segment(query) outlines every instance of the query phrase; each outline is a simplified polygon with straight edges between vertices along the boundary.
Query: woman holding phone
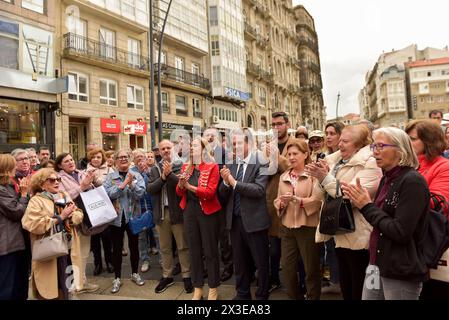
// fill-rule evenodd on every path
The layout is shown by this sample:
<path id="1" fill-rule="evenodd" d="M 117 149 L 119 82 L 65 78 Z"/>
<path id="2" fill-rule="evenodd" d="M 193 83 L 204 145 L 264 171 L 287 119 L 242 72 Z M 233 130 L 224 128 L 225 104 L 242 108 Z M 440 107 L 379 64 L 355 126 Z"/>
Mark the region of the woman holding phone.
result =
<path id="1" fill-rule="evenodd" d="M 130 252 L 131 267 L 132 269 L 131 280 L 141 287 L 145 283 L 138 272 L 139 259 L 138 236 L 133 234 L 130 229 L 129 224 L 130 219 L 135 215 L 140 215 L 141 211 L 140 203 L 140 199 L 145 193 L 145 185 L 144 180 L 139 173 L 130 171 L 131 163 L 130 154 L 127 149 L 122 149 L 116 152 L 114 156 L 116 171 L 108 175 L 103 185 L 109 197 L 115 205 L 118 216 L 110 227 L 113 251 L 113 264 L 115 275 L 111 292 L 116 294 L 120 289 L 121 285 L 122 255 L 124 233 L 126 232 L 128 237 L 128 244 Z"/>

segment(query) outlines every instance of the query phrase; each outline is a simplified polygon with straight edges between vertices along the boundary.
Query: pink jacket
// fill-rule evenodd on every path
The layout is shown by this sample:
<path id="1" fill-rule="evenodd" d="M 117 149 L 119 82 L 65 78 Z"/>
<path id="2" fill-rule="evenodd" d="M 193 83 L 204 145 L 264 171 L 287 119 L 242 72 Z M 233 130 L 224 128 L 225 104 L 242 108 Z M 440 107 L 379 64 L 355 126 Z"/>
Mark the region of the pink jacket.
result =
<path id="1" fill-rule="evenodd" d="M 80 194 L 80 192 L 92 189 L 96 186 L 100 186 L 102 184 L 97 181 L 94 180 L 93 184 L 88 188 L 85 190 L 81 190 L 80 183 L 83 179 L 85 175 L 85 171 L 81 171 L 77 170 L 75 171 L 78 175 L 78 180 L 79 182 L 76 181 L 74 177 L 62 170 L 58 173 L 61 178 L 61 182 L 59 186 L 59 190 L 68 193 L 71 199 L 77 199 Z"/>

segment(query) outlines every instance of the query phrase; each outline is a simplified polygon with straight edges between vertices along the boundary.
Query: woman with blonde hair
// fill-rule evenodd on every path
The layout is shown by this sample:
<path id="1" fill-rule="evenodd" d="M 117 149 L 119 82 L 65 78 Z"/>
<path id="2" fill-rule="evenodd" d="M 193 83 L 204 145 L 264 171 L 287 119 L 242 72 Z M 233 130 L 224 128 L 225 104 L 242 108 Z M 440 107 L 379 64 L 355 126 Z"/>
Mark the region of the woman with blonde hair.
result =
<path id="1" fill-rule="evenodd" d="M 0 244 L 0 300 L 26 300 L 28 296 L 28 276 L 27 261 L 24 238 L 22 232 L 21 220 L 25 212 L 28 201 L 27 192 L 29 187 L 24 184 L 29 180 L 23 179 L 19 185 L 19 199 L 16 195 L 14 187 L 10 184 L 15 175 L 16 162 L 13 156 L 1 154 L 0 157 L 0 233 L 2 237 Z"/>
<path id="2" fill-rule="evenodd" d="M 220 177 L 218 165 L 208 151 L 208 143 L 205 139 L 199 138 L 194 138 L 191 144 L 190 157 L 190 161 L 182 167 L 180 179 L 176 189 L 177 194 L 182 197 L 180 206 L 184 211 L 184 228 L 189 248 L 192 277 L 192 282 L 194 289 L 193 301 L 202 299 L 204 280 L 203 278 L 204 272 L 203 253 L 206 259 L 209 289 L 208 300 L 218 300 L 218 293 L 217 289 L 220 283 L 218 243 L 220 232 L 220 218 L 219 214 L 221 207 L 217 194 L 217 190 Z"/>
<path id="3" fill-rule="evenodd" d="M 283 273 L 288 295 L 293 299 L 300 299 L 299 287 L 297 273 L 297 267 L 300 256 L 305 264 L 307 295 L 309 300 L 319 300 L 321 287 L 320 258 L 320 251 L 322 244 L 315 243 L 315 235 L 319 219 L 319 214 L 323 197 L 318 180 L 305 174 L 305 165 L 311 162 L 308 144 L 303 140 L 294 139 L 287 148 L 287 155 L 291 168 L 281 175 L 278 190 L 278 195 L 274 203 L 282 223 L 280 230 Z"/>
<path id="4" fill-rule="evenodd" d="M 112 258 L 112 242 L 109 228 L 99 233 L 91 236 L 91 250 L 94 256 L 94 276 L 101 274 L 103 271 L 103 267 L 101 249 L 101 243 L 103 243 L 103 247 L 106 265 L 106 269 L 108 273 L 113 273 Z M 107 161 L 105 151 L 100 148 L 95 148 L 88 152 L 87 156 L 88 162 L 86 171 L 93 171 L 95 176 L 96 187 L 101 186 L 109 173 L 113 173 L 114 169 L 108 166 L 106 162 Z"/>
<path id="5" fill-rule="evenodd" d="M 29 231 L 32 245 L 34 242 L 50 232 L 51 228 L 55 227 L 57 231 L 63 231 L 70 237 L 74 237 L 73 229 L 75 225 L 79 225 L 82 221 L 83 215 L 82 211 L 77 208 L 68 194 L 59 191 L 59 186 L 61 179 L 55 171 L 51 169 L 45 168 L 38 171 L 31 179 L 31 192 L 35 195 L 31 198 L 22 221 L 23 228 Z M 35 296 L 39 299 L 59 299 L 68 300 L 68 293 L 67 280 L 69 261 L 69 255 L 66 255 L 46 261 L 32 261 L 32 285 Z M 64 206 L 56 205 L 60 203 Z"/>
<path id="6" fill-rule="evenodd" d="M 308 164 L 305 170 L 308 174 L 318 179 L 324 193 L 334 198 L 341 194 L 339 186 L 343 182 L 355 184 L 357 179 L 361 180 L 361 185 L 368 190 L 370 195 L 374 197 L 382 175 L 381 169 L 376 165 L 376 160 L 372 155 L 370 148 L 371 141 L 371 134 L 368 128 L 363 125 L 345 126 L 342 132 L 339 144 L 339 150 L 322 160 Z M 355 225 L 355 231 L 351 233 L 339 234 L 332 236 L 323 235 L 317 231 L 316 241 L 326 241 L 333 237 L 335 241 L 336 252 L 339 268 L 341 290 L 344 300 L 360 300 L 362 297 L 363 285 L 365 277 L 365 271 L 369 261 L 368 245 L 372 227 L 365 219 L 357 208 L 353 206 L 353 213 Z"/>

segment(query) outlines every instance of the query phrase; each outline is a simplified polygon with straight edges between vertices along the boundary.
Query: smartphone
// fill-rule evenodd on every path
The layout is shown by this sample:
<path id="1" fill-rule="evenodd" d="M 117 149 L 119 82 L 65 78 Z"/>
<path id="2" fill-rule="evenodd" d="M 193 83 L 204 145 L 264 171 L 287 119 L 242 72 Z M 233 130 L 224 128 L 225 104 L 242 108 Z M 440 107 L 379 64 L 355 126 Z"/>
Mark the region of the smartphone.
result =
<path id="1" fill-rule="evenodd" d="M 325 153 L 318 153 L 317 155 L 316 162 L 319 162 L 320 159 L 324 159 L 326 157 Z"/>

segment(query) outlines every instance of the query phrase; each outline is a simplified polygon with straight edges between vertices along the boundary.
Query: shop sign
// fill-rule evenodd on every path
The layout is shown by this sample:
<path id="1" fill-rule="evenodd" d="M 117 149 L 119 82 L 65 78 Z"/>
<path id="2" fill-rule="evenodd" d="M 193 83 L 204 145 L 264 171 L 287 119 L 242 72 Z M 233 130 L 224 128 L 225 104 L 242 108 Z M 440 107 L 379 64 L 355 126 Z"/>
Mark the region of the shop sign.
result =
<path id="1" fill-rule="evenodd" d="M 248 101 L 249 99 L 249 93 L 246 93 L 232 88 L 226 87 L 224 87 L 224 91 L 226 96 L 240 100 L 244 101 Z"/>
<path id="2" fill-rule="evenodd" d="M 193 129 L 193 125 L 187 125 L 183 124 L 171 123 L 163 122 L 162 124 L 162 128 L 166 130 L 185 130 L 190 131 Z M 156 128 L 158 128 L 158 123 L 156 123 Z"/>
<path id="3" fill-rule="evenodd" d="M 134 132 L 129 134 L 143 135 L 146 135 L 147 131 L 147 124 L 146 122 L 128 121 L 128 126 L 133 126 L 133 130 Z M 125 127 L 127 127 L 126 125 Z"/>
<path id="4" fill-rule="evenodd" d="M 120 133 L 121 131 L 121 125 L 120 120 L 102 118 L 101 121 L 101 132 L 104 133 Z"/>

